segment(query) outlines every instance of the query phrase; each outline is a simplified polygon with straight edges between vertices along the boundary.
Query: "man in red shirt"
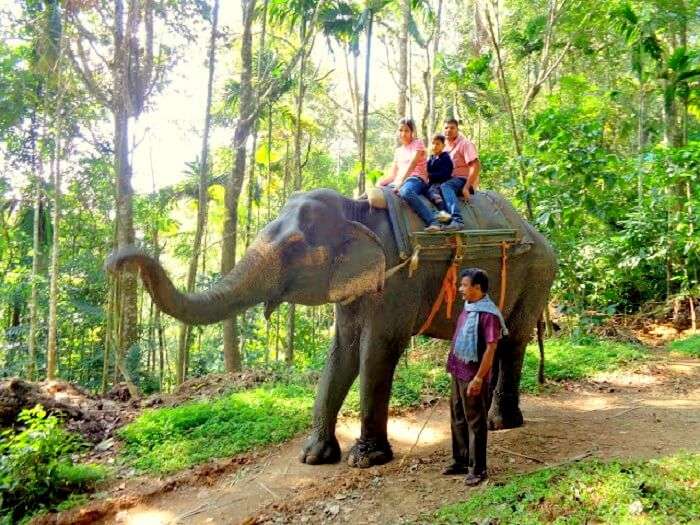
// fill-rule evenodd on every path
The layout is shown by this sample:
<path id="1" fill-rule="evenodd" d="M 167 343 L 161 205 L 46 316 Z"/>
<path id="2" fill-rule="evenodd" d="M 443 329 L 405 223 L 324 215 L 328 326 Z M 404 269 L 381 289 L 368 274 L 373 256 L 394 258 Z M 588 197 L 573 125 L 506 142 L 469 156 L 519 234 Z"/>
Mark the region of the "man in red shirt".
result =
<path id="1" fill-rule="evenodd" d="M 450 153 L 454 165 L 453 176 L 464 179 L 466 182 L 463 187 L 462 192 L 465 199 L 468 199 L 470 194 L 477 190 L 480 182 L 480 163 L 476 147 L 473 143 L 462 135 L 459 131 L 459 122 L 453 118 L 445 120 L 444 130 L 446 139 L 446 151 Z"/>
<path id="2" fill-rule="evenodd" d="M 441 186 L 442 194 L 446 210 L 451 216 L 451 222 L 442 229 L 458 231 L 464 229 L 464 224 L 460 209 L 459 195 L 467 201 L 479 185 L 479 177 L 480 165 L 476 148 L 473 143 L 459 133 L 459 123 L 455 118 L 450 118 L 445 121 L 446 152 L 450 155 L 454 167 L 451 180 Z"/>
<path id="3" fill-rule="evenodd" d="M 488 296 L 488 275 L 482 270 L 475 267 L 462 271 L 459 290 L 465 302 L 465 306 L 457 321 L 452 347 L 447 360 L 447 370 L 452 376 L 451 417 L 452 449 L 454 463 L 443 471 L 444 475 L 466 474 L 465 483 L 469 485 L 477 485 L 486 478 L 487 404 L 490 375 L 498 340 L 508 333 L 501 312 Z"/>

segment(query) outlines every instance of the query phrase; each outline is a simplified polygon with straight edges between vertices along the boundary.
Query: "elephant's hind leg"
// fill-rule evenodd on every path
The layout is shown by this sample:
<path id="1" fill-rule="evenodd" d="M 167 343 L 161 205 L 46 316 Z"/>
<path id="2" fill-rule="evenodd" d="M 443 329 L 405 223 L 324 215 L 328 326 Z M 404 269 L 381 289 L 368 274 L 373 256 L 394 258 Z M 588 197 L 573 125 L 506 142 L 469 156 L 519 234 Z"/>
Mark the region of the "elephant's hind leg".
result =
<path id="1" fill-rule="evenodd" d="M 359 329 L 354 325 L 346 326 L 344 318 L 336 312 L 336 331 L 322 376 L 319 383 L 313 414 L 313 428 L 302 449 L 299 461 L 309 464 L 337 463 L 341 457 L 341 450 L 335 434 L 337 415 L 350 387 L 357 376 L 359 365 L 359 344 L 360 336 Z"/>

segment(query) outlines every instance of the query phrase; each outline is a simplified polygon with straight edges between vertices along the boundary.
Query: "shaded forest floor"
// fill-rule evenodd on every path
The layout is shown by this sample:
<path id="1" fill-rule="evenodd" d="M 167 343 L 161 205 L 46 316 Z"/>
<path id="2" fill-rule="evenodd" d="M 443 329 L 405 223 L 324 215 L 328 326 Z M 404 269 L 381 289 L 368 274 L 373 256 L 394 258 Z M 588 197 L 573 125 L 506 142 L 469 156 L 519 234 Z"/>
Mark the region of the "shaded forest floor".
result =
<path id="1" fill-rule="evenodd" d="M 300 464 L 297 459 L 303 437 L 250 454 L 189 469 L 166 479 L 146 477 L 127 480 L 112 488 L 109 497 L 59 517 L 64 523 L 93 522 L 100 515 L 103 523 L 147 524 L 262 523 L 398 523 L 421 520 L 442 506 L 467 499 L 473 489 L 466 489 L 460 477 L 448 478 L 439 474 L 450 458 L 449 406 L 444 400 L 435 405 L 391 418 L 389 432 L 397 459 L 387 465 L 366 470 L 350 469 L 345 463 L 316 467 Z M 602 373 L 584 381 L 563 383 L 560 389 L 547 395 L 523 395 L 522 406 L 526 422 L 522 428 L 489 433 L 490 484 L 505 482 L 513 475 L 584 458 L 649 458 L 668 455 L 681 450 L 700 452 L 700 359 L 657 352 L 646 362 L 621 371 Z M 345 454 L 360 431 L 357 418 L 344 418 L 339 421 L 338 436 Z"/>

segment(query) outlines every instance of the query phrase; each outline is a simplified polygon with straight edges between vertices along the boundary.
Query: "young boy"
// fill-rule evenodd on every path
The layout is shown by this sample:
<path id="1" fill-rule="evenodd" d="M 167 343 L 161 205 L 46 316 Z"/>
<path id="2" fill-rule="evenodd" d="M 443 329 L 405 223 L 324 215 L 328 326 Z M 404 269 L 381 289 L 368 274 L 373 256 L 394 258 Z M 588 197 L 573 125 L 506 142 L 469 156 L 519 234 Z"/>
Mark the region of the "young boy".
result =
<path id="1" fill-rule="evenodd" d="M 432 139 L 432 154 L 427 162 L 427 169 L 429 181 L 429 185 L 427 193 L 429 198 L 437 207 L 439 211 L 436 217 L 440 222 L 451 222 L 451 216 L 446 210 L 444 200 L 441 191 L 441 185 L 452 178 L 453 164 L 450 154 L 444 151 L 445 147 L 445 136 L 441 134 L 435 134 Z M 440 224 L 433 223 L 426 228 L 426 231 L 441 231 Z"/>
<path id="2" fill-rule="evenodd" d="M 452 376 L 451 417 L 452 448 L 454 463 L 443 471 L 444 475 L 466 474 L 465 483 L 470 486 L 479 485 L 487 476 L 486 462 L 487 442 L 487 402 L 491 370 L 498 340 L 508 334 L 501 312 L 488 296 L 488 276 L 482 269 L 472 268 L 461 272 L 461 282 L 459 290 L 465 302 L 465 306 L 457 321 L 452 347 L 447 360 L 447 370 Z"/>

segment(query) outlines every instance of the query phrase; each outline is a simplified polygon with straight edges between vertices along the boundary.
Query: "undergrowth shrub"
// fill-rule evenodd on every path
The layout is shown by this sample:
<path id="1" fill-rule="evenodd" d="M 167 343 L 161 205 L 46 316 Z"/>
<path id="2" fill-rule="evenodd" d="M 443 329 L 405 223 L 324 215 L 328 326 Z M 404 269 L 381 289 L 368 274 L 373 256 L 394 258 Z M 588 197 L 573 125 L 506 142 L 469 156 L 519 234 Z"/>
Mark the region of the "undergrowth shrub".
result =
<path id="1" fill-rule="evenodd" d="M 466 501 L 444 507 L 432 516 L 426 516 L 417 521 L 434 524 L 499 523 L 527 524 L 554 523 L 584 524 L 589 523 L 624 524 L 669 523 L 698 523 L 697 519 L 700 514 L 700 453 L 679 453 L 657 459 L 638 461 L 618 461 L 604 462 L 593 460 L 567 466 L 545 469 L 513 477 L 503 484 L 487 486 L 471 495 Z"/>
<path id="2" fill-rule="evenodd" d="M 84 448 L 84 444 L 79 437 L 63 429 L 57 417 L 48 414 L 40 405 L 22 411 L 17 419 L 18 428 L 5 430 L 0 435 L 0 524 L 16 523 L 26 516 L 42 510 L 54 510 L 74 493 L 92 490 L 98 482 L 106 477 L 106 469 L 97 465 L 75 464 L 73 456 Z"/>

